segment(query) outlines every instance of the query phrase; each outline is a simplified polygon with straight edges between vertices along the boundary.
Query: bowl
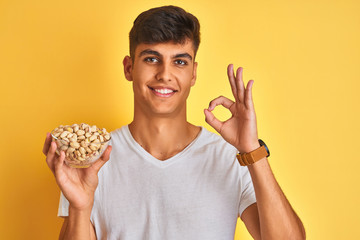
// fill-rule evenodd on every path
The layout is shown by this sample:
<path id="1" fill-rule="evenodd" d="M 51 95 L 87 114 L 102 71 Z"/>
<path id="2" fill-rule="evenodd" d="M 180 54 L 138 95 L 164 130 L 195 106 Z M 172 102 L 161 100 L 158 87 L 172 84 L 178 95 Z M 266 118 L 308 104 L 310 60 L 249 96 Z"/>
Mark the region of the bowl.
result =
<path id="1" fill-rule="evenodd" d="M 94 125 L 92 126 L 88 124 L 83 123 L 81 124 L 65 125 L 61 125 L 53 130 L 51 133 L 52 137 L 52 141 L 56 141 L 57 147 L 56 152 L 59 156 L 61 151 L 65 151 L 65 163 L 69 166 L 75 168 L 85 168 L 89 167 L 96 161 L 100 158 L 109 144 L 111 139 L 111 135 L 107 132 L 105 128 L 100 129 Z"/>

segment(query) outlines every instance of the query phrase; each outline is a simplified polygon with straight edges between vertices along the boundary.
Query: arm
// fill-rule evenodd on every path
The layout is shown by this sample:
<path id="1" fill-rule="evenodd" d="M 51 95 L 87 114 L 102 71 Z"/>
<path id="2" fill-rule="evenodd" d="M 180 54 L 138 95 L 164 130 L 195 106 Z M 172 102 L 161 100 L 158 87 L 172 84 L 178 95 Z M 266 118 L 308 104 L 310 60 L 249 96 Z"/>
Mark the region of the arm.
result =
<path id="1" fill-rule="evenodd" d="M 292 208 L 278 184 L 274 176 L 266 158 L 263 159 L 248 167 L 253 183 L 257 200 L 257 204 L 252 205 L 244 211 L 241 217 L 248 229 L 251 235 L 256 239 L 305 239 L 305 233 L 304 228 L 300 220 Z M 232 64 L 228 66 L 228 76 L 232 91 L 235 101 L 222 97 L 217 98 L 210 102 L 209 108 L 204 110 L 206 121 L 220 133 L 224 139 L 234 146 L 241 152 L 250 152 L 260 147 L 258 140 L 256 118 L 252 97 L 252 89 L 253 81 L 249 81 L 246 88 L 245 87 L 242 78 L 242 68 L 239 68 L 235 77 Z M 218 105 L 222 105 L 230 110 L 232 117 L 226 121 L 222 122 L 217 119 L 211 111 Z"/>
<path id="2" fill-rule="evenodd" d="M 59 239 L 67 239 L 78 240 L 82 239 L 87 240 L 96 238 L 95 232 L 90 221 L 90 217 L 94 199 L 94 194 L 98 184 L 98 172 L 108 159 L 111 151 L 111 146 L 108 146 L 101 158 L 92 165 L 91 167 L 82 169 L 72 168 L 68 166 L 64 163 L 65 153 L 62 151 L 59 157 L 55 152 L 56 148 L 56 143 L 51 141 L 51 135 L 47 134 L 43 150 L 43 153 L 47 156 L 46 161 L 50 169 L 54 175 L 57 183 L 66 198 L 69 202 L 69 215 L 65 220 L 60 235 Z"/>
<path id="3" fill-rule="evenodd" d="M 84 239 L 97 240 L 94 227 L 90 221 L 86 218 L 85 217 L 83 223 L 80 222 L 82 221 L 73 221 L 69 220 L 69 217 L 65 217 L 64 220 L 60 233 L 59 238 L 59 240 L 62 240 L 69 239 L 70 236 L 75 237 L 76 235 L 87 236 L 88 230 L 86 227 L 87 224 L 89 228 L 89 237 L 84 238 Z M 80 233 L 78 234 L 73 232 L 75 231 L 71 229 L 84 229 L 85 231 L 84 233 Z M 79 223 L 79 225 L 84 225 L 84 227 L 77 226 L 75 225 Z"/>
<path id="4" fill-rule="evenodd" d="M 289 203 L 274 176 L 266 158 L 263 159 L 248 167 L 250 173 L 252 178 L 257 200 L 257 212 L 252 213 L 259 215 L 260 230 L 261 236 L 265 236 L 261 239 L 305 239 L 305 231 L 301 221 Z M 251 217 L 243 214 L 242 220 L 244 221 L 245 225 L 250 225 Z"/>

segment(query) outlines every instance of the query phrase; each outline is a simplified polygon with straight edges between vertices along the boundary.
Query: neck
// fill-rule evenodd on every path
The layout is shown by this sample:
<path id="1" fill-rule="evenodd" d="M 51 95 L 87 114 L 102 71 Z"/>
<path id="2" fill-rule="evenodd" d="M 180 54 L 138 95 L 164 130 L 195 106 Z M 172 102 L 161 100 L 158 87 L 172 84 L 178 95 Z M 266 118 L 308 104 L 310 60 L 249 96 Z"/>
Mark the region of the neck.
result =
<path id="1" fill-rule="evenodd" d="M 195 139 L 201 129 L 191 124 L 186 121 L 186 115 L 182 114 L 179 116 L 168 117 L 154 116 L 151 117 L 147 116 L 139 116 L 135 114 L 133 122 L 129 124 L 129 129 L 133 137 L 146 151 L 159 160 L 165 160 L 175 155 L 180 152 Z"/>

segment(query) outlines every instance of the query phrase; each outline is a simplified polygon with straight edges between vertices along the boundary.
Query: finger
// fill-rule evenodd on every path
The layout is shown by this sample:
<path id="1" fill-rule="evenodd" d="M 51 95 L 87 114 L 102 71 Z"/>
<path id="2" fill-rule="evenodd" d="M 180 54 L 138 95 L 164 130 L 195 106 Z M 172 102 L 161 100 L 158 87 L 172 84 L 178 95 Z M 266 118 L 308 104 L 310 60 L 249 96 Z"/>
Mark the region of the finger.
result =
<path id="1" fill-rule="evenodd" d="M 61 150 L 60 155 L 57 161 L 56 162 L 56 167 L 58 168 L 62 167 L 65 161 L 64 162 L 65 158 L 65 153 L 66 152 L 62 151 Z"/>
<path id="2" fill-rule="evenodd" d="M 252 87 L 254 82 L 255 81 L 251 80 L 247 83 L 247 86 L 245 92 L 245 106 L 250 109 L 253 109 L 254 107 L 252 95 Z"/>
<path id="3" fill-rule="evenodd" d="M 216 106 L 221 105 L 228 109 L 230 109 L 230 108 L 234 103 L 235 102 L 223 96 L 219 96 L 219 97 L 213 100 L 209 103 L 209 107 L 208 109 L 209 111 L 213 111 L 214 110 Z"/>
<path id="4" fill-rule="evenodd" d="M 55 153 L 57 146 L 55 142 L 52 142 L 51 141 L 50 146 L 47 153 L 46 161 L 48 166 L 53 173 L 54 173 L 54 167 L 56 155 L 55 154 L 57 153 Z"/>
<path id="5" fill-rule="evenodd" d="M 112 151 L 112 147 L 113 146 L 109 145 L 104 152 L 100 159 L 93 164 L 92 167 L 93 168 L 98 172 L 103 165 L 109 160 L 111 151 Z"/>
<path id="6" fill-rule="evenodd" d="M 211 126 L 218 132 L 219 132 L 220 134 L 221 130 L 223 123 L 216 118 L 210 110 L 206 109 L 204 109 L 205 119 L 206 122 Z"/>
<path id="7" fill-rule="evenodd" d="M 237 97 L 237 90 L 235 80 L 235 75 L 233 69 L 233 64 L 229 64 L 227 69 L 227 73 L 228 77 L 231 87 L 232 92 L 235 99 L 236 101 Z"/>
<path id="8" fill-rule="evenodd" d="M 65 153 L 66 152 L 62 151 L 61 150 L 60 155 L 55 161 L 54 163 L 54 167 L 55 175 L 56 173 L 58 177 L 59 176 L 59 172 L 61 176 L 61 171 L 62 173 L 65 157 Z"/>
<path id="9" fill-rule="evenodd" d="M 245 89 L 243 79 L 243 68 L 241 67 L 240 66 L 237 70 L 236 76 L 236 80 L 237 94 L 237 99 L 241 102 L 245 101 L 244 100 L 244 95 Z"/>
<path id="10" fill-rule="evenodd" d="M 52 138 L 50 133 L 47 133 L 43 148 L 43 152 L 46 156 L 48 152 L 51 144 Z"/>

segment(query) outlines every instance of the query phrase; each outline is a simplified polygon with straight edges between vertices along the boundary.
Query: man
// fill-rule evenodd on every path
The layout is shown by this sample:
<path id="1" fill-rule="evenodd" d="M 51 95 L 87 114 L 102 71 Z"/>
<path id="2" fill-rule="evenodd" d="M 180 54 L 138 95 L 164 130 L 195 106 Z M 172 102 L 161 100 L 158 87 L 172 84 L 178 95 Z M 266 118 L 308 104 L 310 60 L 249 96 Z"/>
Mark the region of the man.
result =
<path id="1" fill-rule="evenodd" d="M 228 68 L 228 75 L 235 102 L 222 96 L 210 102 L 209 108 L 204 110 L 206 121 L 219 132 L 222 137 L 211 133 L 205 129 L 188 123 L 186 119 L 186 101 L 191 87 L 195 84 L 197 67 L 195 56 L 200 42 L 199 23 L 194 16 L 180 8 L 172 6 L 167 6 L 148 10 L 139 15 L 130 33 L 130 56 L 126 56 L 123 61 L 125 78 L 133 83 L 134 99 L 134 117 L 132 123 L 113 132 L 111 145 L 107 149 L 101 159 L 87 169 L 73 169 L 64 164 L 64 152 L 59 156 L 55 155 L 56 144 L 52 142 L 49 133 L 44 146 L 44 152 L 47 156 L 47 163 L 52 171 L 63 194 L 60 201 L 59 215 L 65 218 L 59 239 L 233 239 L 237 218 L 241 217 L 251 235 L 256 239 L 305 239 L 305 232 L 302 224 L 282 192 L 273 175 L 265 155 L 258 154 L 258 149 L 264 149 L 258 142 L 256 119 L 251 92 L 253 81 L 249 81 L 245 89 L 242 77 L 242 68 L 238 68 L 235 75 L 232 64 Z M 218 105 L 222 105 L 231 111 L 232 117 L 223 123 L 217 120 L 211 112 Z M 241 167 L 236 157 L 238 152 L 245 154 L 252 152 L 261 157 L 252 164 L 248 163 L 251 159 L 239 157 L 239 161 L 248 167 Z"/>

